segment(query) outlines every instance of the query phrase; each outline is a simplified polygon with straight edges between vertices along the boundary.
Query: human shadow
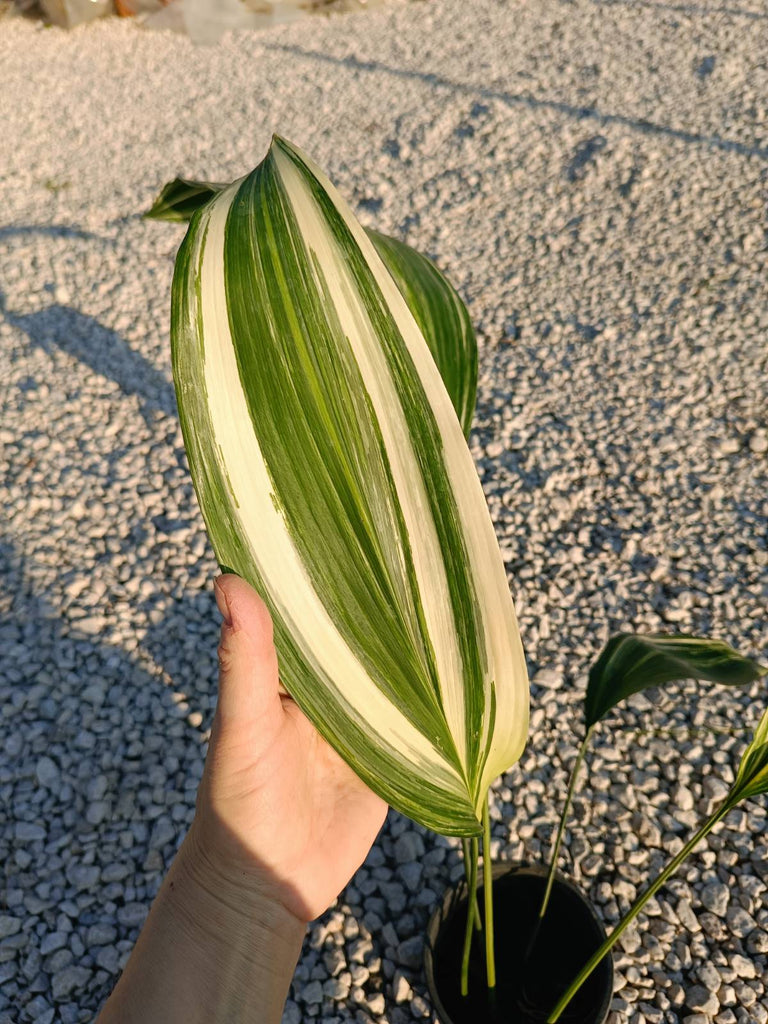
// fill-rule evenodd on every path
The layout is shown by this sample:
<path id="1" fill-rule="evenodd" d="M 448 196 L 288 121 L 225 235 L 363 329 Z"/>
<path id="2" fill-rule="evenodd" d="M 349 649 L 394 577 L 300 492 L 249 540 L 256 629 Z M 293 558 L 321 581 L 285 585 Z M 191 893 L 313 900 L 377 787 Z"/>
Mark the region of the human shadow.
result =
<path id="1" fill-rule="evenodd" d="M 144 357 L 129 346 L 118 333 L 106 327 L 94 318 L 62 304 L 56 303 L 33 313 L 16 313 L 8 309 L 4 295 L 0 292 L 0 312 L 8 323 L 24 332 L 32 345 L 50 354 L 56 349 L 63 351 L 88 367 L 91 371 L 116 383 L 125 395 L 135 395 L 139 400 L 141 414 L 147 424 L 151 425 L 154 412 L 158 410 L 171 416 L 175 411 L 175 399 L 172 386 L 163 374 Z"/>
<path id="2" fill-rule="evenodd" d="M 122 927 L 121 939 L 136 937 L 133 921 L 121 921 L 122 908 L 132 900 L 117 886 L 87 880 L 87 870 L 80 866 L 84 846 L 93 845 L 94 838 L 143 827 L 148 841 L 154 821 L 143 816 L 148 775 L 165 780 L 165 789 L 186 793 L 183 814 L 175 814 L 161 841 L 155 842 L 154 864 L 144 863 L 141 894 L 134 897 L 148 906 L 163 869 L 167 867 L 194 811 L 194 793 L 182 785 L 204 757 L 205 720 L 198 727 L 183 718 L 198 707 L 191 693 L 188 711 L 177 703 L 169 683 L 136 651 L 129 651 L 105 632 L 97 635 L 80 626 L 65 593 L 73 575 L 62 558 L 52 584 L 48 565 L 39 563 L 0 527 L 0 619 L 3 631 L 0 688 L 12 687 L 17 696 L 6 737 L 15 736 L 15 743 L 0 744 L 0 761 L 3 771 L 30 788 L 30 803 L 9 803 L 0 815 L 0 839 L 13 834 L 19 820 L 44 825 L 45 845 L 28 868 L 12 858 L 4 866 L 7 887 L 21 888 L 28 869 L 38 882 L 50 884 L 58 869 L 49 865 L 51 850 L 67 850 L 68 872 L 84 871 L 78 892 L 92 899 L 77 916 L 81 937 L 90 926 Z M 119 974 L 118 956 L 106 957 L 110 950 L 88 950 L 93 970 L 107 973 L 103 982 L 72 993 L 83 1009 L 98 1009 Z M 114 867 L 115 859 L 129 873 L 131 855 L 117 850 L 113 839 L 95 844 L 95 857 L 89 862 L 102 871 Z M 61 777 L 47 787 L 29 771 L 31 750 L 44 753 Z M 166 769 L 171 731 L 186 733 L 186 753 L 175 773 Z M 108 807 L 102 818 L 88 818 L 94 798 L 88 784 L 97 777 L 105 781 L 99 800 Z M 39 955 L 41 939 L 49 928 L 30 929 L 24 954 Z M 53 903 L 29 916 L 49 926 L 55 918 Z M 92 565 L 88 574 L 98 577 L 99 565 Z M 199 755 L 194 745 L 194 733 L 200 737 Z"/>
<path id="3" fill-rule="evenodd" d="M 36 662 L 48 659 L 64 675 L 70 675 L 71 653 L 61 658 L 61 644 L 77 643 L 81 648 L 79 663 L 92 667 L 94 678 L 132 688 L 151 688 L 162 703 L 168 704 L 168 685 L 180 682 L 165 672 L 165 682 L 150 670 L 153 664 L 166 669 L 170 663 L 167 654 L 172 641 L 185 638 L 184 624 L 193 624 L 188 635 L 195 637 L 202 633 L 211 653 L 208 667 L 215 668 L 219 619 L 212 590 L 187 593 L 171 603 L 147 625 L 147 613 L 155 604 L 145 599 L 136 602 L 136 635 L 141 641 L 127 650 L 104 634 L 93 635 L 90 608 L 86 608 L 83 628 L 75 610 L 79 599 L 68 600 L 66 596 L 69 584 L 82 574 L 82 567 L 71 567 L 64 558 L 59 561 L 55 582 L 51 585 L 49 571 L 38 565 L 34 556 L 23 551 L 14 539 L 0 530 L 0 598 L 3 606 L 2 621 L 5 626 L 14 623 L 21 629 L 14 643 L 18 660 L 13 663 L 24 670 L 23 651 L 28 648 L 33 665 L 28 675 L 30 685 L 35 684 Z M 199 685 L 204 710 L 211 702 L 206 699 L 216 678 L 201 679 L 202 664 L 199 654 L 188 668 L 188 675 Z M 89 576 L 98 581 L 102 565 L 95 561 L 89 570 Z M 189 690 L 189 699 L 195 705 L 195 690 Z M 55 690 L 59 680 L 48 678 L 49 683 Z M 86 675 L 80 679 L 84 687 L 89 683 Z M 105 623 L 109 618 L 108 610 L 103 612 Z M 63 601 L 56 595 L 64 593 Z M 109 605 L 109 595 L 103 600 Z"/>
<path id="4" fill-rule="evenodd" d="M 579 121 L 592 121 L 602 125 L 618 125 L 642 134 L 666 137 L 686 143 L 768 161 L 768 147 L 749 144 L 715 135 L 678 129 L 643 118 L 604 112 L 592 106 L 579 106 L 562 101 L 521 93 L 512 93 L 499 89 L 455 81 L 434 73 L 394 67 L 378 60 L 364 60 L 354 56 L 338 57 L 292 44 L 272 43 L 270 48 L 294 55 L 360 71 L 385 73 L 401 79 L 421 82 L 471 97 L 478 97 L 501 102 L 511 107 L 524 107 L 534 110 L 544 110 L 556 112 Z"/>

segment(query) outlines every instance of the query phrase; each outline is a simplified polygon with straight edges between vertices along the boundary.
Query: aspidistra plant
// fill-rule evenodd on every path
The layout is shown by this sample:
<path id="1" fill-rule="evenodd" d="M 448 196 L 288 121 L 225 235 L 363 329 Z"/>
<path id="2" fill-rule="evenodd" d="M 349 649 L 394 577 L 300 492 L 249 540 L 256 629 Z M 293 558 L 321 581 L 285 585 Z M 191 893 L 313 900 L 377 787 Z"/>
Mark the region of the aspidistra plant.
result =
<path id="1" fill-rule="evenodd" d="M 458 366 L 452 396 L 403 288 L 412 277 L 407 268 L 399 286 L 381 253 L 392 248 L 372 240 L 320 169 L 288 142 L 275 137 L 265 160 L 246 178 L 197 196 L 198 206 L 176 260 L 172 301 L 172 362 L 182 428 L 194 485 L 219 564 L 242 575 L 264 596 L 272 615 L 283 684 L 325 738 L 372 789 L 412 819 L 447 836 L 484 837 L 487 979 L 494 984 L 487 792 L 492 781 L 520 758 L 528 730 L 528 681 L 522 645 L 495 532 L 464 433 L 474 400 L 474 381 Z"/>

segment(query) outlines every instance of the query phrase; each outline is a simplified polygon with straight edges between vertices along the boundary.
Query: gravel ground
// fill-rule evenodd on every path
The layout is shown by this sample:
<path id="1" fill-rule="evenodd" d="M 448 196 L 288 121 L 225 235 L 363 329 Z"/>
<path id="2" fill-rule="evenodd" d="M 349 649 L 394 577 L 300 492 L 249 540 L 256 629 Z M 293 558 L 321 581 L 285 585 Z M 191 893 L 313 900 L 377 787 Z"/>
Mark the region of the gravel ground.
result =
<path id="1" fill-rule="evenodd" d="M 173 258 L 184 230 L 139 219 L 160 185 L 177 172 L 226 181 L 258 163 L 274 129 L 298 143 L 325 165 L 366 223 L 402 237 L 436 257 L 467 299 L 482 345 L 479 404 L 471 445 L 488 495 L 519 609 L 533 680 L 532 734 L 524 759 L 494 788 L 494 836 L 500 857 L 539 859 L 547 848 L 576 746 L 585 671 L 609 633 L 621 628 L 712 632 L 753 655 L 766 651 L 767 531 L 766 309 L 768 140 L 768 16 L 757 0 L 711 3 L 443 0 L 225 38 L 217 48 L 195 49 L 185 39 L 110 20 L 70 33 L 5 22 L 0 37 L 3 157 L 0 167 L 0 337 L 3 378 L 2 615 L 0 619 L 0 856 L 5 873 L 0 912 L 0 1023 L 91 1021 L 125 962 L 149 904 L 190 820 L 214 701 L 217 628 L 211 584 L 215 569 L 189 479 L 170 381 L 168 311 Z M 638 698 L 597 735 L 590 780 L 576 804 L 565 867 L 590 893 L 609 923 L 723 793 L 760 710 L 765 687 L 739 693 L 684 686 L 659 698 Z M 768 1016 L 765 800 L 735 810 L 652 905 L 619 954 L 612 1023 L 765 1024 Z M 393 812 L 369 859 L 331 910 L 309 932 L 284 1021 L 403 1023 L 433 1017 L 420 966 L 423 926 L 442 889 L 461 872 L 456 842 L 434 837 Z"/>

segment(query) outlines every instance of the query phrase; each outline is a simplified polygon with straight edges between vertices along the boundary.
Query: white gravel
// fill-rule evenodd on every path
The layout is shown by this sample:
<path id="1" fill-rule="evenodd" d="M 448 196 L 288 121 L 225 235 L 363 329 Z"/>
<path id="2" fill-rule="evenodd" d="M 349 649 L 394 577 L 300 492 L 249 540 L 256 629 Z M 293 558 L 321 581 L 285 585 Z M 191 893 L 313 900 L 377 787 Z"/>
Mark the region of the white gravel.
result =
<path id="1" fill-rule="evenodd" d="M 226 38 L 218 48 L 194 49 L 187 40 L 110 20 L 68 34 L 18 22 L 0 24 L 0 246 L 3 484 L 0 694 L 0 860 L 6 877 L 0 907 L 0 1023 L 90 1021 L 124 963 L 158 884 L 191 817 L 214 698 L 216 623 L 210 583 L 215 570 L 187 473 L 170 380 L 167 315 L 173 257 L 184 230 L 138 219 L 161 184 L 177 173 L 225 181 L 260 161 L 273 129 L 296 141 L 323 163 L 364 219 L 436 256 L 466 298 L 481 335 L 480 397 L 472 444 L 510 571 L 533 675 L 532 739 L 523 761 L 495 790 L 495 847 L 504 858 L 539 858 L 548 845 L 572 756 L 585 670 L 610 632 L 621 628 L 702 631 L 766 657 L 767 361 L 768 16 L 758 0 L 695 3 L 442 0 Z M 720 796 L 759 713 L 764 687 L 742 694 L 685 687 L 660 699 L 640 698 L 596 738 L 590 784 L 577 799 L 567 869 L 588 889 L 610 923 Z M 765 1024 L 768 1014 L 765 800 L 735 810 L 626 935 L 619 955 L 613 1023 Z M 444 886 L 461 871 L 455 842 L 434 837 L 393 813 L 381 838 L 337 905 L 310 930 L 284 1020 L 405 1022 L 432 1016 L 419 961 L 425 920 Z"/>

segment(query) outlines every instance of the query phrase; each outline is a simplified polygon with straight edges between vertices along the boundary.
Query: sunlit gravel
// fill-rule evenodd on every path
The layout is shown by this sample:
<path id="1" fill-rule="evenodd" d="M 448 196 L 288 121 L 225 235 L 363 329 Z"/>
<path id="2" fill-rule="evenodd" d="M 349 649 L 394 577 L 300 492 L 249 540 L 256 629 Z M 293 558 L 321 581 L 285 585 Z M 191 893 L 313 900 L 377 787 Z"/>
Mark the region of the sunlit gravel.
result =
<path id="1" fill-rule="evenodd" d="M 494 787 L 493 828 L 499 857 L 539 861 L 546 853 L 580 732 L 579 706 L 589 664 L 612 631 L 662 629 L 713 634 L 766 659 L 768 571 L 768 302 L 768 14 L 757 0 L 688 3 L 442 0 L 299 24 L 195 50 L 186 39 L 113 20 L 67 34 L 23 22 L 0 22 L 0 321 L 2 482 L 0 636 L 0 1024 L 89 1022 L 114 983 L 192 813 L 214 701 L 217 624 L 211 582 L 216 571 L 187 471 L 169 373 L 169 287 L 182 228 L 139 219 L 161 184 L 178 173 L 221 181 L 239 176 L 261 160 L 273 129 L 293 140 L 325 166 L 365 221 L 432 254 L 464 295 L 480 334 L 480 392 L 471 444 L 494 517 L 521 620 L 533 680 L 531 740 L 522 762 Z M 723 794 L 766 697 L 764 684 L 743 692 L 687 685 L 632 702 L 597 730 L 589 779 L 576 801 L 563 868 L 588 890 L 609 925 Z M 618 951 L 612 1023 L 763 1024 L 768 1020 L 767 809 L 764 798 L 735 809 L 652 904 Z M 331 910 L 310 928 L 284 1020 L 394 1024 L 433 1017 L 420 965 L 424 923 L 441 892 L 461 871 L 456 841 L 434 837 L 393 812 L 369 858 Z"/>

